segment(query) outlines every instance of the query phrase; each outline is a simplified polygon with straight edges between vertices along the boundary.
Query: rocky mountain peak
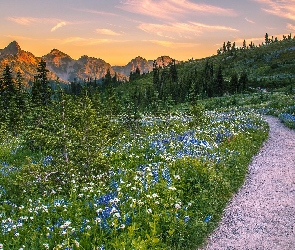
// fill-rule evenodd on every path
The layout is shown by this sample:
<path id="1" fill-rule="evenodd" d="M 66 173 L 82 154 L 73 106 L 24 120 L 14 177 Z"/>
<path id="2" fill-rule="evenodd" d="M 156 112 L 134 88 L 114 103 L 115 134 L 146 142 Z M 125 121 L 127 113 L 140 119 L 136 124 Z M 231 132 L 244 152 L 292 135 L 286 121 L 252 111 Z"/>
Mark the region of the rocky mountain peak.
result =
<path id="1" fill-rule="evenodd" d="M 19 45 L 16 41 L 11 42 L 7 47 L 6 47 L 0 51 L 1 55 L 5 55 L 4 56 L 8 55 L 12 55 L 14 56 L 20 53 L 21 51 L 21 49 Z"/>
<path id="2" fill-rule="evenodd" d="M 167 56 L 161 56 L 157 58 L 156 61 L 157 65 L 161 67 L 163 67 L 169 65 L 173 60 L 171 57 Z M 178 61 L 175 62 L 178 63 Z"/>
<path id="3" fill-rule="evenodd" d="M 51 55 L 55 57 L 70 57 L 70 56 L 59 50 L 54 48 L 55 49 L 52 49 L 48 55 Z"/>
<path id="4" fill-rule="evenodd" d="M 41 57 L 46 60 L 46 65 L 50 72 L 50 79 L 56 79 L 58 77 L 62 80 L 71 82 L 76 79 L 85 79 L 89 78 L 94 79 L 100 79 L 106 75 L 108 68 L 113 77 L 117 73 L 117 78 L 123 81 L 127 79 L 131 72 L 135 72 L 138 67 L 141 73 L 152 72 L 154 60 L 147 60 L 139 55 L 133 59 L 125 66 L 113 66 L 113 67 L 102 59 L 88 56 L 86 55 L 81 56 L 78 60 L 72 58 L 68 55 L 58 49 L 54 48 L 47 54 Z M 41 58 L 33 55 L 32 53 L 22 50 L 17 42 L 13 41 L 6 47 L 4 49 L 0 49 L 0 72 L 8 61 L 12 66 L 12 70 L 16 72 L 19 68 L 25 80 L 33 80 L 36 69 Z M 158 66 L 167 66 L 172 60 L 169 56 L 163 56 L 156 59 Z"/>
<path id="5" fill-rule="evenodd" d="M 139 56 L 138 56 L 133 59 L 136 61 L 140 61 L 145 60 L 143 57 Z"/>

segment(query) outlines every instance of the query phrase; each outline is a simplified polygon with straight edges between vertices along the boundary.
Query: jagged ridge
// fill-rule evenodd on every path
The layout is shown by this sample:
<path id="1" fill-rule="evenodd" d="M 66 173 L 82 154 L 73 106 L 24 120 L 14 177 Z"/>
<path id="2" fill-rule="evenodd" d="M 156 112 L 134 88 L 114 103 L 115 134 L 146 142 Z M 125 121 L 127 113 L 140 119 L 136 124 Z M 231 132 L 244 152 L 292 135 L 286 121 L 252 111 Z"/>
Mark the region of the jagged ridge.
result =
<path id="1" fill-rule="evenodd" d="M 99 80 L 106 75 L 108 68 L 112 76 L 117 75 L 118 80 L 124 81 L 128 79 L 130 72 L 134 72 L 138 66 L 141 73 L 152 72 L 154 60 L 148 60 L 139 56 L 133 59 L 125 66 L 111 66 L 110 64 L 99 58 L 90 57 L 86 55 L 82 56 L 77 60 L 74 59 L 65 53 L 57 49 L 53 49 L 47 54 L 42 57 L 36 57 L 30 52 L 23 51 L 17 42 L 13 41 L 6 47 L 0 50 L 0 70 L 2 71 L 7 63 L 15 74 L 18 70 L 22 73 L 24 80 L 28 82 L 33 80 L 36 73 L 37 66 L 41 59 L 42 58 L 47 61 L 47 67 L 50 71 L 49 75 L 49 79 L 55 80 L 58 78 L 63 81 L 68 82 L 76 80 L 78 81 L 90 78 Z M 167 66 L 173 59 L 168 56 L 163 56 L 156 59 L 158 66 Z"/>

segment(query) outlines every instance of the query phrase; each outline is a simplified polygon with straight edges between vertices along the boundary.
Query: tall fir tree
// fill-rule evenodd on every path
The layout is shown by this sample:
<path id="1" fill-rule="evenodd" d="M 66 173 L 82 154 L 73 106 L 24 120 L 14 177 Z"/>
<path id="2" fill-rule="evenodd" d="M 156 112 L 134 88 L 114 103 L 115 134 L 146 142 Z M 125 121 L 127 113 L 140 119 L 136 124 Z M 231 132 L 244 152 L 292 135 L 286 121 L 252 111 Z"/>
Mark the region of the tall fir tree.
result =
<path id="1" fill-rule="evenodd" d="M 51 101 L 52 90 L 49 81 L 47 77 L 47 73 L 50 71 L 46 68 L 46 62 L 42 58 L 38 65 L 37 70 L 37 75 L 35 76 L 34 81 L 32 88 L 32 100 L 35 105 L 37 105 L 48 106 Z"/>
<path id="2" fill-rule="evenodd" d="M 232 72 L 229 84 L 230 84 L 229 89 L 229 93 L 234 94 L 236 94 L 237 93 L 239 89 L 239 85 L 238 76 L 236 72 L 234 72 L 236 71 Z"/>
<path id="3" fill-rule="evenodd" d="M 222 72 L 222 68 L 220 64 L 219 66 L 216 74 L 216 82 L 215 86 L 216 90 L 214 91 L 216 91 L 216 95 L 218 96 L 222 96 L 224 93 L 224 81 Z"/>
<path id="4" fill-rule="evenodd" d="M 8 109 L 9 105 L 12 100 L 13 96 L 15 95 L 16 91 L 12 75 L 12 72 L 9 66 L 7 65 L 6 65 L 3 72 L 3 77 L 1 82 L 0 91 L 3 107 L 5 110 Z"/>
<path id="5" fill-rule="evenodd" d="M 111 75 L 110 70 L 108 67 L 106 75 L 102 78 L 102 90 L 105 91 L 109 88 L 111 87 L 112 83 L 112 77 Z"/>
<path id="6" fill-rule="evenodd" d="M 246 90 L 247 90 L 248 84 L 248 77 L 246 71 L 243 71 L 240 76 L 239 79 L 239 84 L 240 90 L 238 91 L 243 92 Z"/>
<path id="7" fill-rule="evenodd" d="M 247 48 L 246 41 L 245 39 L 243 42 L 242 48 L 245 50 Z"/>
<path id="8" fill-rule="evenodd" d="M 267 46 L 270 42 L 269 36 L 267 32 L 265 35 L 265 43 Z"/>

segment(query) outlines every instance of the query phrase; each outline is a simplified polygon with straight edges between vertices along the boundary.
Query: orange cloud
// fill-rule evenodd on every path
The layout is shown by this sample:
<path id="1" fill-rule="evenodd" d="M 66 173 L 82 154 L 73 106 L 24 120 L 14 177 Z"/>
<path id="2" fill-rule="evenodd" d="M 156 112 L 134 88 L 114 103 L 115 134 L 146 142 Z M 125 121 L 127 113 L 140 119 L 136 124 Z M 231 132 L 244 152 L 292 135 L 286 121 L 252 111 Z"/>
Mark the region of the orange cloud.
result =
<path id="1" fill-rule="evenodd" d="M 67 22 L 61 21 L 63 22 L 60 22 L 55 26 L 51 29 L 51 33 L 52 32 L 58 29 L 59 28 L 64 26 L 67 25 Z"/>
<path id="2" fill-rule="evenodd" d="M 198 46 L 198 44 L 194 43 L 182 43 L 166 41 L 154 40 L 150 40 L 146 42 L 149 42 L 160 45 L 161 46 L 171 48 L 186 48 Z"/>
<path id="3" fill-rule="evenodd" d="M 194 26 L 199 28 L 203 31 L 213 31 L 220 30 L 235 31 L 235 32 L 238 31 L 237 29 L 226 26 L 210 25 L 208 25 L 200 23 L 191 22 Z"/>
<path id="4" fill-rule="evenodd" d="M 85 38 L 77 37 L 71 37 L 67 38 L 63 40 L 62 41 L 63 44 L 71 43 L 85 41 L 86 39 Z"/>
<path id="5" fill-rule="evenodd" d="M 8 20 L 16 23 L 22 25 L 30 25 L 32 23 L 36 23 L 41 22 L 39 21 L 43 19 L 41 19 L 30 17 L 7 17 L 9 18 L 5 18 Z"/>
<path id="6" fill-rule="evenodd" d="M 26 40 L 37 40 L 31 37 L 20 36 L 10 35 L 5 36 L 7 37 L 17 41 Z"/>
<path id="7" fill-rule="evenodd" d="M 25 25 L 27 26 L 35 23 L 40 24 L 53 24 L 58 23 L 50 30 L 53 31 L 54 31 L 59 28 L 68 24 L 70 23 L 62 20 L 53 18 L 43 18 L 25 17 L 8 17 L 7 20 L 14 22 L 21 25 Z"/>
<path id="8" fill-rule="evenodd" d="M 192 22 L 188 22 L 190 23 L 180 23 L 160 24 L 142 23 L 137 27 L 140 29 L 148 33 L 157 35 L 163 37 L 176 39 L 176 37 L 187 38 L 193 38 L 193 36 L 199 35 L 205 32 L 215 31 L 219 30 L 228 31 L 238 31 L 238 30 L 230 27 L 222 26 L 216 26 L 208 25 L 200 23 Z"/>
<path id="9" fill-rule="evenodd" d="M 290 31 L 295 32 L 295 26 L 289 23 L 287 25 L 287 29 Z"/>
<path id="10" fill-rule="evenodd" d="M 120 36 L 122 34 L 113 31 L 109 29 L 96 29 L 96 33 L 104 35 L 116 36 Z"/>
<path id="11" fill-rule="evenodd" d="M 160 19 L 164 19 L 173 20 L 175 16 L 183 15 L 186 14 L 199 12 L 197 13 L 208 14 L 221 15 L 232 16 L 237 14 L 231 9 L 226 9 L 219 7 L 211 5 L 203 4 L 198 4 L 191 2 L 188 0 L 140 0 L 142 1 L 134 0 L 122 0 L 121 5 L 117 6 L 119 8 L 129 12 L 150 16 L 155 17 Z"/>
<path id="12" fill-rule="evenodd" d="M 282 0 L 278 1 L 274 0 L 254 0 L 257 2 L 267 5 L 267 7 L 266 8 L 262 8 L 262 10 L 268 13 L 284 18 L 295 20 L 295 1 L 293 0 Z"/>
<path id="13" fill-rule="evenodd" d="M 77 46 L 83 46 L 100 44 L 105 43 L 122 43 L 129 42 L 128 40 L 124 40 L 120 39 L 119 40 L 109 39 L 89 38 L 79 37 L 68 37 L 68 38 L 60 40 L 61 43 L 63 44 L 67 44 L 71 43 Z"/>

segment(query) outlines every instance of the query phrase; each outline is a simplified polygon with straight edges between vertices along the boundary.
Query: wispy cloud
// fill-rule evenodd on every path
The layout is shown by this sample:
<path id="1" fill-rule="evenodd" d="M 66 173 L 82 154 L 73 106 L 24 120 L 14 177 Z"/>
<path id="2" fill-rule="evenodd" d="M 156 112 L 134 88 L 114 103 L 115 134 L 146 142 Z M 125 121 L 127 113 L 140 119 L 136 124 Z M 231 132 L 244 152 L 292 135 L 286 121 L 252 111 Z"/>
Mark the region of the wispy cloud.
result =
<path id="1" fill-rule="evenodd" d="M 179 23 L 159 24 L 143 23 L 138 26 L 138 28 L 148 33 L 157 35 L 163 37 L 176 39 L 180 37 L 183 38 L 191 38 L 194 36 L 199 35 L 205 32 L 216 31 L 220 30 L 225 31 L 238 31 L 238 30 L 230 27 L 224 26 L 216 26 L 193 22 L 188 22 L 190 23 Z"/>
<path id="2" fill-rule="evenodd" d="M 253 20 L 249 19 L 246 17 L 245 20 L 250 23 L 255 24 L 255 22 Z"/>
<path id="3" fill-rule="evenodd" d="M 287 29 L 292 32 L 295 32 L 295 25 L 290 24 L 289 22 L 287 25 Z"/>
<path id="4" fill-rule="evenodd" d="M 8 17 L 7 20 L 11 21 L 20 25 L 24 25 L 27 26 L 35 24 L 53 24 L 54 26 L 55 27 L 51 28 L 51 32 L 53 32 L 62 27 L 73 23 L 68 22 L 63 20 L 52 18 L 43 18 L 25 17 Z"/>
<path id="5" fill-rule="evenodd" d="M 292 20 L 295 20 L 295 0 L 253 0 L 260 3 L 266 5 L 266 7 L 263 7 L 262 10 L 270 14 L 271 14 L 284 18 Z"/>
<path id="6" fill-rule="evenodd" d="M 51 33 L 52 32 L 58 29 L 59 28 L 63 27 L 63 26 L 67 25 L 67 22 L 61 21 L 63 22 L 60 22 L 51 29 Z"/>
<path id="7" fill-rule="evenodd" d="M 202 24 L 202 23 L 191 22 L 194 26 L 199 28 L 203 31 L 212 31 L 221 30 L 225 31 L 223 30 L 232 31 L 240 31 L 236 29 L 228 26 L 211 25 Z"/>
<path id="8" fill-rule="evenodd" d="M 86 40 L 85 38 L 79 37 L 69 37 L 65 39 L 64 38 L 61 42 L 64 44 L 71 43 L 81 42 Z"/>
<path id="9" fill-rule="evenodd" d="M 111 39 L 104 39 L 94 38 L 76 37 L 69 37 L 67 38 L 59 41 L 63 44 L 72 44 L 76 46 L 81 46 L 94 45 L 106 43 L 123 43 L 128 42 L 128 40 L 124 40 L 120 39 L 119 40 Z"/>
<path id="10" fill-rule="evenodd" d="M 39 23 L 44 21 L 43 19 L 30 17 L 7 17 L 6 19 L 10 21 L 14 22 L 21 25 L 30 25 L 32 23 Z"/>
<path id="11" fill-rule="evenodd" d="M 109 16 L 120 16 L 114 13 L 102 11 L 99 11 L 87 9 L 78 9 L 79 11 L 95 14 Z"/>
<path id="12" fill-rule="evenodd" d="M 164 47 L 173 48 L 188 48 L 198 46 L 198 44 L 196 43 L 183 43 L 167 41 L 155 40 L 149 40 L 146 42 L 150 42 Z"/>
<path id="13" fill-rule="evenodd" d="M 51 30 L 52 32 L 59 28 L 68 24 L 70 23 L 63 20 L 52 18 L 43 18 L 25 17 L 7 17 L 6 19 L 10 21 L 14 22 L 20 25 L 24 25 L 26 26 L 34 24 L 56 24 Z"/>
<path id="14" fill-rule="evenodd" d="M 5 36 L 7 37 L 17 41 L 28 40 L 37 40 L 31 37 L 20 36 L 10 35 Z"/>
<path id="15" fill-rule="evenodd" d="M 116 32 L 109 29 L 96 29 L 96 33 L 103 35 L 118 36 L 122 35 L 121 34 Z"/>
<path id="16" fill-rule="evenodd" d="M 142 1 L 134 0 L 122 0 L 121 3 L 117 8 L 119 8 L 129 12 L 145 15 L 155 17 L 160 19 L 164 19 L 173 20 L 175 16 L 185 15 L 189 13 L 200 13 L 208 15 L 209 14 L 231 16 L 236 15 L 233 9 L 227 9 L 216 6 L 204 4 L 200 4 L 194 3 L 188 0 L 140 0 Z"/>

